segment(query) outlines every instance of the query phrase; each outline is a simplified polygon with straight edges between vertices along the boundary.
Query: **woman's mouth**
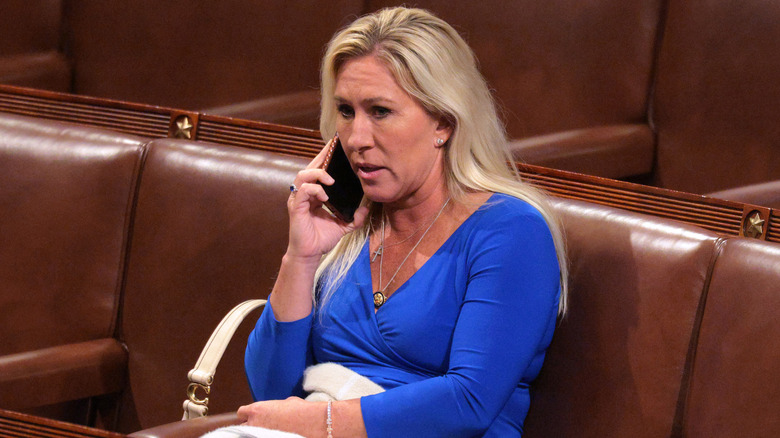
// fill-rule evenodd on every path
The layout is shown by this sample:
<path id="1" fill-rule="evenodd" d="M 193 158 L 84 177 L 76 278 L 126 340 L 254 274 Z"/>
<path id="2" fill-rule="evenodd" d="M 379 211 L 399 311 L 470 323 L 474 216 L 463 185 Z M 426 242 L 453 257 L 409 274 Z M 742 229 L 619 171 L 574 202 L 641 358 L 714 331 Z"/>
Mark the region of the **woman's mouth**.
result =
<path id="1" fill-rule="evenodd" d="M 367 164 L 361 164 L 357 166 L 357 175 L 364 179 L 371 179 L 377 176 L 381 170 L 385 169 L 384 167 Z"/>

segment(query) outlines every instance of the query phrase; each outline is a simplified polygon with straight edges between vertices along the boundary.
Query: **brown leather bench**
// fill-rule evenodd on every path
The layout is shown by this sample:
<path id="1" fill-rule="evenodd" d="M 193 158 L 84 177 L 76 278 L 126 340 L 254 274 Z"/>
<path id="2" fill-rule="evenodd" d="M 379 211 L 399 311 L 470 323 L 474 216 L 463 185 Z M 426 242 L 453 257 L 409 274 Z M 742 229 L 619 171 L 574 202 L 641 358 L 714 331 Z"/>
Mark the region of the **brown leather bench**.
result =
<path id="1" fill-rule="evenodd" d="M 76 401 L 120 391 L 125 385 L 126 352 L 115 336 L 127 243 L 138 174 L 146 140 L 112 132 L 2 114 L 0 118 L 0 310 L 0 406 L 7 409 L 28 409 L 67 404 L 65 418 L 85 417 L 85 404 Z"/>
<path id="2" fill-rule="evenodd" d="M 161 428 L 138 432 L 136 436 L 185 436 L 190 424 L 204 426 L 208 421 L 178 422 L 187 384 L 186 375 L 217 322 L 235 303 L 268 295 L 286 240 L 286 186 L 307 160 L 253 149 L 179 140 L 148 140 L 67 124 L 0 114 L 0 237 L 9 243 L 0 246 L 0 299 L 3 305 L 2 333 L 12 333 L 15 344 L 0 351 L 0 379 L 17 376 L 4 370 L 41 369 L 47 380 L 15 377 L 17 383 L 0 385 L 0 408 L 37 409 L 37 404 L 95 397 L 97 423 L 125 433 L 169 423 Z M 571 266 L 571 311 L 560 324 L 535 391 L 526 436 L 692 436 L 775 435 L 780 433 L 777 405 L 780 326 L 774 320 L 780 273 L 779 245 L 741 238 L 726 238 L 694 226 L 579 201 L 556 199 L 553 204 L 564 222 Z M 243 370 L 243 345 L 252 323 L 247 321 L 235 337 L 218 370 L 209 407 L 213 415 L 231 411 L 250 400 Z M 83 353 L 95 341 L 106 347 L 93 354 L 101 365 L 92 371 L 50 374 L 75 357 L 50 346 Z M 44 380 L 47 388 L 69 388 L 67 395 L 38 401 Z M 74 379 L 90 375 L 89 385 Z M 231 421 L 231 414 L 210 421 Z M 724 416 L 725 409 L 740 415 Z"/>
<path id="3" fill-rule="evenodd" d="M 272 288 L 278 266 L 287 244 L 286 200 L 289 195 L 289 183 L 307 161 L 251 149 L 172 140 L 154 140 L 149 147 L 138 192 L 118 336 L 128 349 L 128 384 L 122 401 L 118 425 L 119 430 L 128 432 L 176 420 L 182 416 L 182 403 L 186 399 L 187 373 L 194 365 L 203 346 L 222 317 L 235 305 L 247 299 L 266 297 Z M 215 413 L 235 410 L 237 406 L 252 401 L 243 371 L 244 346 L 252 324 L 245 324 L 235 336 L 236 342 L 231 344 L 216 375 L 215 385 L 219 390 L 210 395 L 209 409 Z"/>

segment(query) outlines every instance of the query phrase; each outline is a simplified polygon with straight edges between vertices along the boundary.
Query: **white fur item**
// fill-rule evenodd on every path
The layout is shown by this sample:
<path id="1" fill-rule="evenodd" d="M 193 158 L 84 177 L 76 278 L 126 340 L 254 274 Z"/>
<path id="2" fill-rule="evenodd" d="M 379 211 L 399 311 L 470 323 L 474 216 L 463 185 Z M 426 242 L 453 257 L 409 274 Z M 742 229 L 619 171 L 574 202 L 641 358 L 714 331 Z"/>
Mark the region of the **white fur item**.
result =
<path id="1" fill-rule="evenodd" d="M 336 401 L 353 399 L 384 392 L 383 388 L 365 377 L 341 365 L 334 363 L 324 363 L 308 367 L 304 372 L 303 389 L 310 393 L 305 400 L 310 401 Z M 201 438 L 305 438 L 296 434 L 252 426 L 239 425 L 219 428 L 202 436 Z"/>

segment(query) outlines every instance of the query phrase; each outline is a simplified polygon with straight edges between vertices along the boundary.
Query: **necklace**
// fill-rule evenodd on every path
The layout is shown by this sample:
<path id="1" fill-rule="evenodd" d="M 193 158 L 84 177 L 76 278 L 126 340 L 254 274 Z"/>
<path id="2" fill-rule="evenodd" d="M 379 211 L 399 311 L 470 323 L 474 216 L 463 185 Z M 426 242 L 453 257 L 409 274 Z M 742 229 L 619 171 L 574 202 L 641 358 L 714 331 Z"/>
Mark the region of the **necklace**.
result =
<path id="1" fill-rule="evenodd" d="M 422 241 L 434 224 L 450 201 L 449 196 L 448 198 L 439 211 L 433 220 L 423 233 L 416 243 L 404 258 L 388 282 L 383 288 L 382 285 L 383 252 L 379 251 L 380 262 L 379 271 L 379 290 L 373 293 L 373 298 L 375 309 L 378 309 L 386 302 L 387 298 L 384 293 L 395 278 L 406 261 Z M 384 242 L 384 234 L 385 218 L 383 214 L 380 242 L 380 250 L 383 246 Z"/>
<path id="2" fill-rule="evenodd" d="M 377 257 L 382 254 L 385 249 L 393 247 L 401 244 L 407 241 L 416 235 L 425 225 L 424 223 L 405 238 L 397 242 L 390 244 L 385 245 L 384 240 L 384 224 L 385 216 L 384 218 L 384 211 L 382 214 L 382 238 L 380 244 L 374 252 L 371 259 L 371 263 L 375 262 Z"/>

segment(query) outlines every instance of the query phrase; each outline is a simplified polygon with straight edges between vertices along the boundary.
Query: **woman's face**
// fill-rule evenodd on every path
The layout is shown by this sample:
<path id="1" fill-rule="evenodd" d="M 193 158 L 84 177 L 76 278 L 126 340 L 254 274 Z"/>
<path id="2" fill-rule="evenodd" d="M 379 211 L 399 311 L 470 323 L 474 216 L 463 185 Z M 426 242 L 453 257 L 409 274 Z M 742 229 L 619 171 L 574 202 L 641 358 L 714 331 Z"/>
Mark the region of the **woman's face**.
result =
<path id="1" fill-rule="evenodd" d="M 335 97 L 338 112 L 336 128 L 347 156 L 362 184 L 366 196 L 372 201 L 405 205 L 414 205 L 444 188 L 443 149 L 437 142 L 439 138 L 446 142 L 452 130 L 440 120 L 432 116 L 411 96 L 400 87 L 392 74 L 375 56 L 370 55 L 346 61 L 336 76 Z"/>

